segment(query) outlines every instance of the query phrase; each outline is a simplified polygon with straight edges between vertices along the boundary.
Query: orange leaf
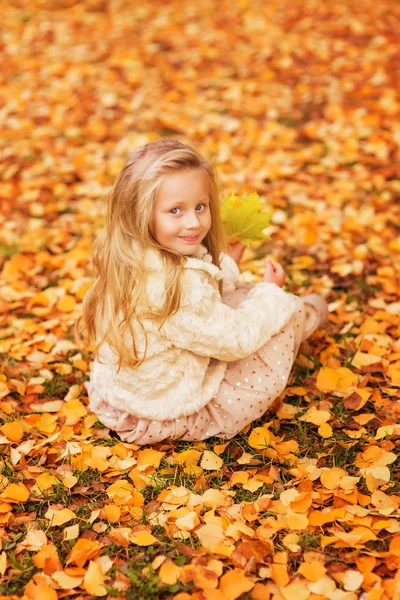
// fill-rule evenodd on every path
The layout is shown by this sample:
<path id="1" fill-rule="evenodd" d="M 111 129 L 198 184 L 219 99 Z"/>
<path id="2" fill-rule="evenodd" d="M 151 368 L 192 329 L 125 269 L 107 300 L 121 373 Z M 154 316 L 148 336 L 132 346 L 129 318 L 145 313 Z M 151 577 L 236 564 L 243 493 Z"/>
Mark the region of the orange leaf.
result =
<path id="1" fill-rule="evenodd" d="M 318 389 L 323 392 L 327 392 L 335 390 L 338 384 L 339 380 L 339 376 L 336 370 L 328 367 L 324 367 L 320 369 L 318 374 L 316 384 Z"/>
<path id="2" fill-rule="evenodd" d="M 64 295 L 58 302 L 56 306 L 59 311 L 64 312 L 70 312 L 74 309 L 76 305 L 76 301 L 74 297 L 69 295 Z"/>
<path id="3" fill-rule="evenodd" d="M 285 565 L 282 565 L 273 563 L 271 566 L 271 577 L 276 584 L 280 586 L 286 586 L 290 579 Z"/>
<path id="4" fill-rule="evenodd" d="M 326 568 L 321 563 L 316 561 L 310 562 L 305 562 L 301 564 L 297 572 L 304 576 L 308 581 L 317 581 L 326 575 Z"/>
<path id="5" fill-rule="evenodd" d="M 95 540 L 90 540 L 86 538 L 79 538 L 73 547 L 70 553 L 66 564 L 75 563 L 79 567 L 83 567 L 87 560 L 95 557 L 103 546 L 103 544 Z"/>
<path id="6" fill-rule="evenodd" d="M 208 589 L 216 589 L 218 586 L 218 576 L 212 569 L 201 566 L 196 566 L 193 579 L 195 586 L 203 590 Z"/>
<path id="7" fill-rule="evenodd" d="M 0 498 L 6 502 L 12 502 L 16 503 L 21 502 L 26 502 L 30 496 L 30 492 L 22 482 L 17 483 L 12 483 L 6 486 L 0 497 Z"/>
<path id="8" fill-rule="evenodd" d="M 250 591 L 254 586 L 254 582 L 247 578 L 243 570 L 235 568 L 234 570 L 226 572 L 220 579 L 219 590 L 223 593 L 225 600 L 235 600 L 244 593 Z"/>
<path id="9" fill-rule="evenodd" d="M 30 580 L 24 589 L 25 595 L 29 600 L 57 600 L 57 592 L 53 589 L 44 583 L 39 580 L 35 575 L 34 578 Z"/>
<path id="10" fill-rule="evenodd" d="M 121 517 L 121 510 L 119 506 L 115 505 L 105 505 L 102 509 L 100 515 L 101 518 L 106 520 L 110 523 L 115 523 L 119 521 Z"/>
<path id="11" fill-rule="evenodd" d="M 137 453 L 137 467 L 145 465 L 152 466 L 158 468 L 160 464 L 161 460 L 165 454 L 165 452 L 160 452 L 150 448 L 141 450 Z"/>
<path id="12" fill-rule="evenodd" d="M 55 545 L 50 543 L 45 546 L 41 548 L 37 554 L 33 557 L 33 561 L 35 565 L 39 568 L 43 570 L 46 575 L 52 575 L 56 571 L 62 571 L 62 565 L 59 558 L 58 551 Z"/>
<path id="13" fill-rule="evenodd" d="M 0 429 L 5 435 L 9 439 L 14 442 L 19 442 L 23 438 L 24 434 L 24 430 L 20 421 L 16 420 L 11 422 L 6 423 L 0 427 Z"/>
<path id="14" fill-rule="evenodd" d="M 400 557 L 400 535 L 396 535 L 391 541 L 389 548 L 389 552 L 394 555 Z"/>

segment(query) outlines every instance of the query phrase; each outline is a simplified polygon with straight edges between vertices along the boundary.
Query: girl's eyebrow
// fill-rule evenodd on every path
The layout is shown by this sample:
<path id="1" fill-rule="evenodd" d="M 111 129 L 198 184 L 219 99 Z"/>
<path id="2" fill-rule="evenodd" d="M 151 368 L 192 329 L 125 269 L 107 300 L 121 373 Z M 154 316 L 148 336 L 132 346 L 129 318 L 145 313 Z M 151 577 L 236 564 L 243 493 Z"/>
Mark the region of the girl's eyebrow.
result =
<path id="1" fill-rule="evenodd" d="M 167 208 L 171 208 L 182 205 L 185 205 L 189 202 L 186 200 L 181 200 L 183 201 L 178 201 L 172 202 L 168 201 L 166 205 Z M 208 197 L 204 197 L 199 201 L 196 203 L 203 202 L 210 200 L 209 199 Z"/>

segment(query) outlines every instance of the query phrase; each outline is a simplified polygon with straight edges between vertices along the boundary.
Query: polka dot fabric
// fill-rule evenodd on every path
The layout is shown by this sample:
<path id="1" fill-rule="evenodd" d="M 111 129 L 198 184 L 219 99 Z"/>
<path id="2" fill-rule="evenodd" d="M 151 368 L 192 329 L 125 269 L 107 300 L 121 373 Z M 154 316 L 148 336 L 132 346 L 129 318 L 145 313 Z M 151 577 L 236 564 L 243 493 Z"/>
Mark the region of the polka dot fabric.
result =
<path id="1" fill-rule="evenodd" d="M 285 388 L 301 342 L 311 335 L 327 317 L 327 309 L 325 301 L 317 294 L 297 298 L 297 309 L 290 321 L 281 331 L 255 353 L 243 359 L 228 363 L 226 372 L 218 392 L 206 406 L 197 413 L 177 419 L 164 421 L 157 421 L 141 418 L 113 409 L 105 403 L 101 404 L 97 413 L 100 420 L 108 427 L 115 430 L 122 440 L 140 445 L 157 443 L 166 439 L 180 439 L 188 441 L 202 440 L 212 436 L 217 436 L 223 439 L 230 439 L 251 422 L 261 417 Z M 240 282 L 239 287 L 223 299 L 226 304 L 234 308 L 245 296 L 253 284 Z"/>

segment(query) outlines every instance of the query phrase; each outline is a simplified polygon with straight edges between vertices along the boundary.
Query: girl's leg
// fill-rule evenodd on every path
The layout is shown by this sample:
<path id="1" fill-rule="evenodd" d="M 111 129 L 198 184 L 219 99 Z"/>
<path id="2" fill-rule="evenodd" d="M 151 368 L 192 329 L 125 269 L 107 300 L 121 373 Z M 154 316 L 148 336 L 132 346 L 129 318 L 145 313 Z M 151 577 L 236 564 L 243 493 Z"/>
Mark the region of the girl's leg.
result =
<path id="1" fill-rule="evenodd" d="M 229 439 L 241 431 L 244 427 L 262 416 L 286 387 L 292 366 L 301 343 L 305 317 L 304 303 L 299 298 L 297 311 L 287 325 L 275 336 L 257 352 L 243 359 L 228 363 L 225 377 L 216 396 L 204 407 L 202 415 L 188 417 L 189 423 L 188 433 L 182 438 L 185 440 L 195 440 L 199 430 L 205 435 L 201 439 L 215 435 L 225 439 Z M 207 419 L 207 428 L 202 427 L 206 415 Z"/>
<path id="2" fill-rule="evenodd" d="M 297 299 L 297 310 L 287 325 L 255 354 L 238 361 L 228 363 L 226 374 L 218 393 L 199 414 L 188 417 L 189 431 L 182 439 L 195 440 L 200 431 L 204 438 L 216 435 L 229 440 L 251 422 L 261 417 L 285 388 L 295 359 L 302 341 L 308 338 L 327 318 L 327 306 L 325 300 L 316 293 Z M 234 308 L 246 294 L 253 284 L 242 283 L 240 288 L 228 297 L 223 298 L 224 302 Z"/>

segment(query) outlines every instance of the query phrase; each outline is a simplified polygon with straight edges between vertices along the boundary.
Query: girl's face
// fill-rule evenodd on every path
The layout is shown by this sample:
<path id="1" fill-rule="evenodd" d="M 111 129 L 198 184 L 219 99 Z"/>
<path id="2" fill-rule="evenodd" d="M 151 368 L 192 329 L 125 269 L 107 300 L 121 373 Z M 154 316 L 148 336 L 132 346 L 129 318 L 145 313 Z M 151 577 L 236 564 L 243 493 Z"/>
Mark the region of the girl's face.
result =
<path id="1" fill-rule="evenodd" d="M 157 197 L 153 208 L 152 219 L 153 231 L 156 239 L 160 245 L 184 255 L 190 255 L 194 254 L 210 229 L 211 225 L 211 217 L 209 205 L 208 176 L 203 169 L 190 169 L 169 174 L 162 177 Z"/>

